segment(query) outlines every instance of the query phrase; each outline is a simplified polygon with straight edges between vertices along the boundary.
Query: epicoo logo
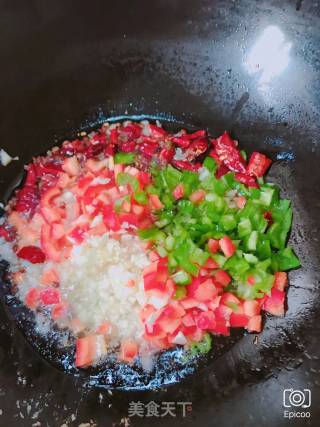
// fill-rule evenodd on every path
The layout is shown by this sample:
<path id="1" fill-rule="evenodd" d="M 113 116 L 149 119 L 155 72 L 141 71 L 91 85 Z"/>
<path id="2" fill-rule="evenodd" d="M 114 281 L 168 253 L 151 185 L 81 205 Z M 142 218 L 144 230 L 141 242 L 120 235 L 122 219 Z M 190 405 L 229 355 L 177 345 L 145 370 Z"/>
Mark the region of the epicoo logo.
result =
<path id="1" fill-rule="evenodd" d="M 291 388 L 289 389 L 285 389 L 283 392 L 283 406 L 287 408 L 294 407 L 304 408 L 309 408 L 311 405 L 311 393 L 310 389 L 296 390 L 295 390 Z"/>

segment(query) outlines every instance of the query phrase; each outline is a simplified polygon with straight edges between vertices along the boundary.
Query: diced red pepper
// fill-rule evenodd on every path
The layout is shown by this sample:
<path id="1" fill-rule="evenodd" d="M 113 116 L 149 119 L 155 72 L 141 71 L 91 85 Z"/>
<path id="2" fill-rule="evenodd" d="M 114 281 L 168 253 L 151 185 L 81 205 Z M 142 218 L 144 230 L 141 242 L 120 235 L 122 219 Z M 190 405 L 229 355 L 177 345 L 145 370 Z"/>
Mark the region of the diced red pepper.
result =
<path id="1" fill-rule="evenodd" d="M 287 274 L 286 272 L 275 272 L 274 277 L 275 275 L 274 280 L 273 287 L 283 292 L 288 283 L 288 279 Z"/>
<path id="2" fill-rule="evenodd" d="M 57 304 L 52 307 L 51 315 L 53 320 L 58 320 L 56 319 L 60 318 L 66 314 L 67 308 L 67 304 L 63 302 Z"/>
<path id="3" fill-rule="evenodd" d="M 115 231 L 119 231 L 121 227 L 120 224 L 119 218 L 118 217 L 111 206 L 105 206 L 103 210 L 103 220 L 108 230 Z"/>
<path id="4" fill-rule="evenodd" d="M 221 239 L 219 240 L 219 244 L 222 251 L 226 257 L 231 257 L 234 253 L 236 249 L 236 247 L 235 245 L 230 238 L 226 235 Z"/>
<path id="5" fill-rule="evenodd" d="M 261 315 L 257 315 L 250 318 L 246 327 L 246 329 L 250 332 L 261 332 L 262 324 L 262 317 Z"/>
<path id="6" fill-rule="evenodd" d="M 241 183 L 249 187 L 255 188 L 259 188 L 259 184 L 256 181 L 255 177 L 249 175 L 244 173 L 236 173 L 235 175 L 235 179 Z"/>
<path id="7" fill-rule="evenodd" d="M 218 270 L 214 275 L 215 280 L 216 280 L 224 287 L 228 285 L 231 281 L 232 280 L 229 274 L 224 270 Z"/>
<path id="8" fill-rule="evenodd" d="M 232 312 L 230 318 L 230 326 L 233 327 L 243 327 L 247 326 L 249 318 L 244 314 L 240 314 Z"/>
<path id="9" fill-rule="evenodd" d="M 120 355 L 120 359 L 127 362 L 132 362 L 137 355 L 138 353 L 138 346 L 136 342 L 132 340 L 126 339 L 121 342 Z"/>
<path id="10" fill-rule="evenodd" d="M 184 195 L 184 188 L 183 184 L 178 184 L 174 190 L 173 191 L 173 198 L 174 196 L 175 200 L 177 200 L 181 199 Z"/>
<path id="11" fill-rule="evenodd" d="M 206 262 L 203 266 L 203 269 L 210 270 L 219 268 L 219 267 L 218 263 L 211 258 L 208 258 Z"/>
<path id="12" fill-rule="evenodd" d="M 249 275 L 251 276 L 248 276 L 247 281 L 248 284 L 253 285 L 255 284 L 256 280 L 254 276 L 253 275 Z"/>
<path id="13" fill-rule="evenodd" d="M 285 311 L 284 309 L 285 293 L 279 289 L 273 288 L 271 291 L 271 296 L 267 296 L 266 300 L 264 301 L 263 308 L 268 312 L 276 316 L 283 316 Z"/>
<path id="14" fill-rule="evenodd" d="M 39 290 L 36 288 L 31 288 L 27 293 L 25 299 L 25 304 L 28 308 L 33 309 L 35 309 L 38 305 L 40 300 L 39 299 Z"/>
<path id="15" fill-rule="evenodd" d="M 42 304 L 47 305 L 57 304 L 60 303 L 60 292 L 58 289 L 54 288 L 49 288 L 41 291 L 40 292 L 39 296 L 42 303 Z"/>
<path id="16" fill-rule="evenodd" d="M 261 307 L 258 301 L 252 300 L 245 300 L 243 303 L 243 308 L 244 314 L 248 316 L 248 317 L 252 317 L 260 314 Z"/>
<path id="17" fill-rule="evenodd" d="M 236 204 L 239 209 L 243 209 L 246 204 L 247 199 L 246 198 L 245 196 L 238 196 L 240 197 L 236 197 L 235 200 Z"/>
<path id="18" fill-rule="evenodd" d="M 208 248 L 210 252 L 214 254 L 215 253 L 219 250 L 219 240 L 211 239 L 209 239 L 208 242 Z"/>
<path id="19" fill-rule="evenodd" d="M 97 335 L 93 334 L 86 337 L 80 338 L 76 340 L 76 356 L 75 363 L 76 367 L 84 367 L 92 364 L 93 363 L 106 352 L 106 347 L 103 335 Z"/>
<path id="20" fill-rule="evenodd" d="M 212 279 L 208 279 L 204 282 L 199 284 L 199 286 L 195 289 L 194 294 L 194 298 L 201 302 L 208 301 L 212 300 L 218 293 L 213 283 Z"/>
<path id="21" fill-rule="evenodd" d="M 163 209 L 164 207 L 164 206 L 160 200 L 158 196 L 159 195 L 153 194 L 152 193 L 149 197 L 153 207 L 156 209 Z"/>
<path id="22" fill-rule="evenodd" d="M 214 330 L 216 326 L 215 316 L 213 312 L 211 311 L 205 311 L 207 312 L 202 312 L 198 314 L 200 315 L 195 316 L 195 321 L 196 325 L 199 329 L 206 330 Z"/>
<path id="23" fill-rule="evenodd" d="M 204 190 L 200 189 L 195 191 L 189 196 L 189 200 L 193 203 L 197 204 L 204 200 L 205 196 L 206 196 L 206 192 Z"/>
<path id="24" fill-rule="evenodd" d="M 250 175 L 253 175 L 257 177 L 262 177 L 270 166 L 272 162 L 273 161 L 263 154 L 258 152 L 253 152 L 250 158 L 247 169 L 247 173 Z"/>

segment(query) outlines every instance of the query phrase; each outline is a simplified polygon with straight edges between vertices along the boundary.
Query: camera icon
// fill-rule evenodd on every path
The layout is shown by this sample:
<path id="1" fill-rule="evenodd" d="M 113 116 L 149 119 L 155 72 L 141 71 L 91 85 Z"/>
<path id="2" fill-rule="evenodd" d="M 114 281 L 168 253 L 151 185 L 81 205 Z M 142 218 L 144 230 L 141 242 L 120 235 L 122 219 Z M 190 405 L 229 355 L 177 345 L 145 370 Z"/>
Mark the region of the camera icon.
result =
<path id="1" fill-rule="evenodd" d="M 283 406 L 287 408 L 292 407 L 309 408 L 311 405 L 311 389 L 295 390 L 291 388 L 292 389 L 285 389 L 283 392 Z"/>

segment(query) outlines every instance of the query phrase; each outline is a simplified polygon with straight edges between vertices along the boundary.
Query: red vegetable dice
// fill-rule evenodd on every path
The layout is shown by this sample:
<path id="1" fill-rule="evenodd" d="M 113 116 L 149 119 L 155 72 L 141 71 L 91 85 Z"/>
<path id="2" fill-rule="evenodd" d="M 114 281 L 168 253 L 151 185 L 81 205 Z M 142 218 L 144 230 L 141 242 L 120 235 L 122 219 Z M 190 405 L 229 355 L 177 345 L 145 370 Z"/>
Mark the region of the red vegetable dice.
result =
<path id="1" fill-rule="evenodd" d="M 236 172 L 245 173 L 246 169 L 245 161 L 240 152 L 237 148 L 234 140 L 230 136 L 226 131 L 225 133 L 218 138 L 215 143 L 215 150 L 221 161 L 223 161 L 229 170 Z"/>
<path id="2" fill-rule="evenodd" d="M 219 244 L 222 251 L 226 257 L 231 257 L 234 253 L 236 249 L 236 247 L 230 238 L 226 235 L 226 236 L 219 240 Z"/>
<path id="3" fill-rule="evenodd" d="M 247 173 L 254 176 L 258 177 L 262 177 L 265 173 L 273 161 L 263 154 L 258 152 L 253 152 L 250 158 L 247 169 Z"/>
<path id="4" fill-rule="evenodd" d="M 47 288 L 49 289 L 42 290 L 39 295 L 41 300 L 42 304 L 47 305 L 57 304 L 60 303 L 60 292 L 58 289 L 54 288 Z"/>
<path id="5" fill-rule="evenodd" d="M 287 273 L 285 272 L 277 272 L 273 275 L 275 276 L 274 280 L 273 287 L 281 291 L 285 291 L 284 290 L 287 285 L 288 281 Z"/>
<path id="6" fill-rule="evenodd" d="M 33 246 L 25 246 L 18 251 L 17 254 L 18 257 L 26 260 L 34 264 L 41 263 L 45 261 L 46 257 L 45 255 L 39 247 Z"/>
<path id="7" fill-rule="evenodd" d="M 268 296 L 264 302 L 263 306 L 264 310 L 276 316 L 283 316 L 285 311 L 284 306 L 285 297 L 285 293 L 284 292 L 274 288 L 271 291 L 271 296 Z"/>

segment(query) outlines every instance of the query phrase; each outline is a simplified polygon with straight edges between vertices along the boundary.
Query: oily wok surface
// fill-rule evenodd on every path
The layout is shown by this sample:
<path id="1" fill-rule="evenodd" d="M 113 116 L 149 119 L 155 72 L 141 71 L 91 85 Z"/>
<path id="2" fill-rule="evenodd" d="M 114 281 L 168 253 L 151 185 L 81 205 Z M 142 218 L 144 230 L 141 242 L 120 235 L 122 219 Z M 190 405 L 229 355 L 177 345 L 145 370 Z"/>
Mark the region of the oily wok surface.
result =
<path id="1" fill-rule="evenodd" d="M 114 390 L 111 394 L 87 373 L 79 377 L 64 374 L 57 366 L 58 360 L 44 344 L 34 351 L 37 339 L 25 322 L 17 322 L 16 302 L 7 300 L 7 287 L 2 287 L 0 343 L 1 406 L 6 426 L 29 426 L 38 421 L 48 426 L 75 425 L 92 420 L 103 427 L 127 417 L 129 402 L 192 402 L 192 410 L 186 417 L 130 418 L 131 425 L 165 424 L 170 425 L 242 425 L 281 426 L 290 422 L 283 417 L 282 397 L 284 388 L 310 389 L 312 394 L 312 419 L 300 421 L 314 425 L 319 409 L 318 373 L 319 295 L 318 215 L 319 209 L 319 118 L 320 106 L 317 51 L 319 44 L 319 7 L 313 2 L 266 2 L 184 1 L 170 2 L 162 0 L 154 4 L 140 0 L 135 7 L 128 1 L 87 4 L 79 0 L 76 10 L 68 4 L 35 1 L 25 5 L 3 2 L 1 52 L 3 57 L 1 72 L 1 146 L 21 160 L 1 170 L 1 197 L 4 202 L 21 178 L 22 168 L 32 157 L 84 129 L 94 127 L 108 118 L 127 115 L 139 118 L 145 115 L 161 119 L 178 127 L 207 128 L 213 136 L 227 129 L 247 151 L 260 150 L 275 160 L 267 178 L 279 184 L 283 196 L 291 199 L 294 207 L 294 223 L 290 240 L 303 266 L 289 274 L 288 310 L 284 318 L 266 318 L 264 328 L 255 344 L 253 335 L 236 336 L 229 342 L 222 342 L 208 359 L 195 366 L 195 373 L 180 380 L 179 369 L 164 360 L 166 375 L 176 375 L 171 384 L 156 391 L 144 386 L 131 390 Z"/>

